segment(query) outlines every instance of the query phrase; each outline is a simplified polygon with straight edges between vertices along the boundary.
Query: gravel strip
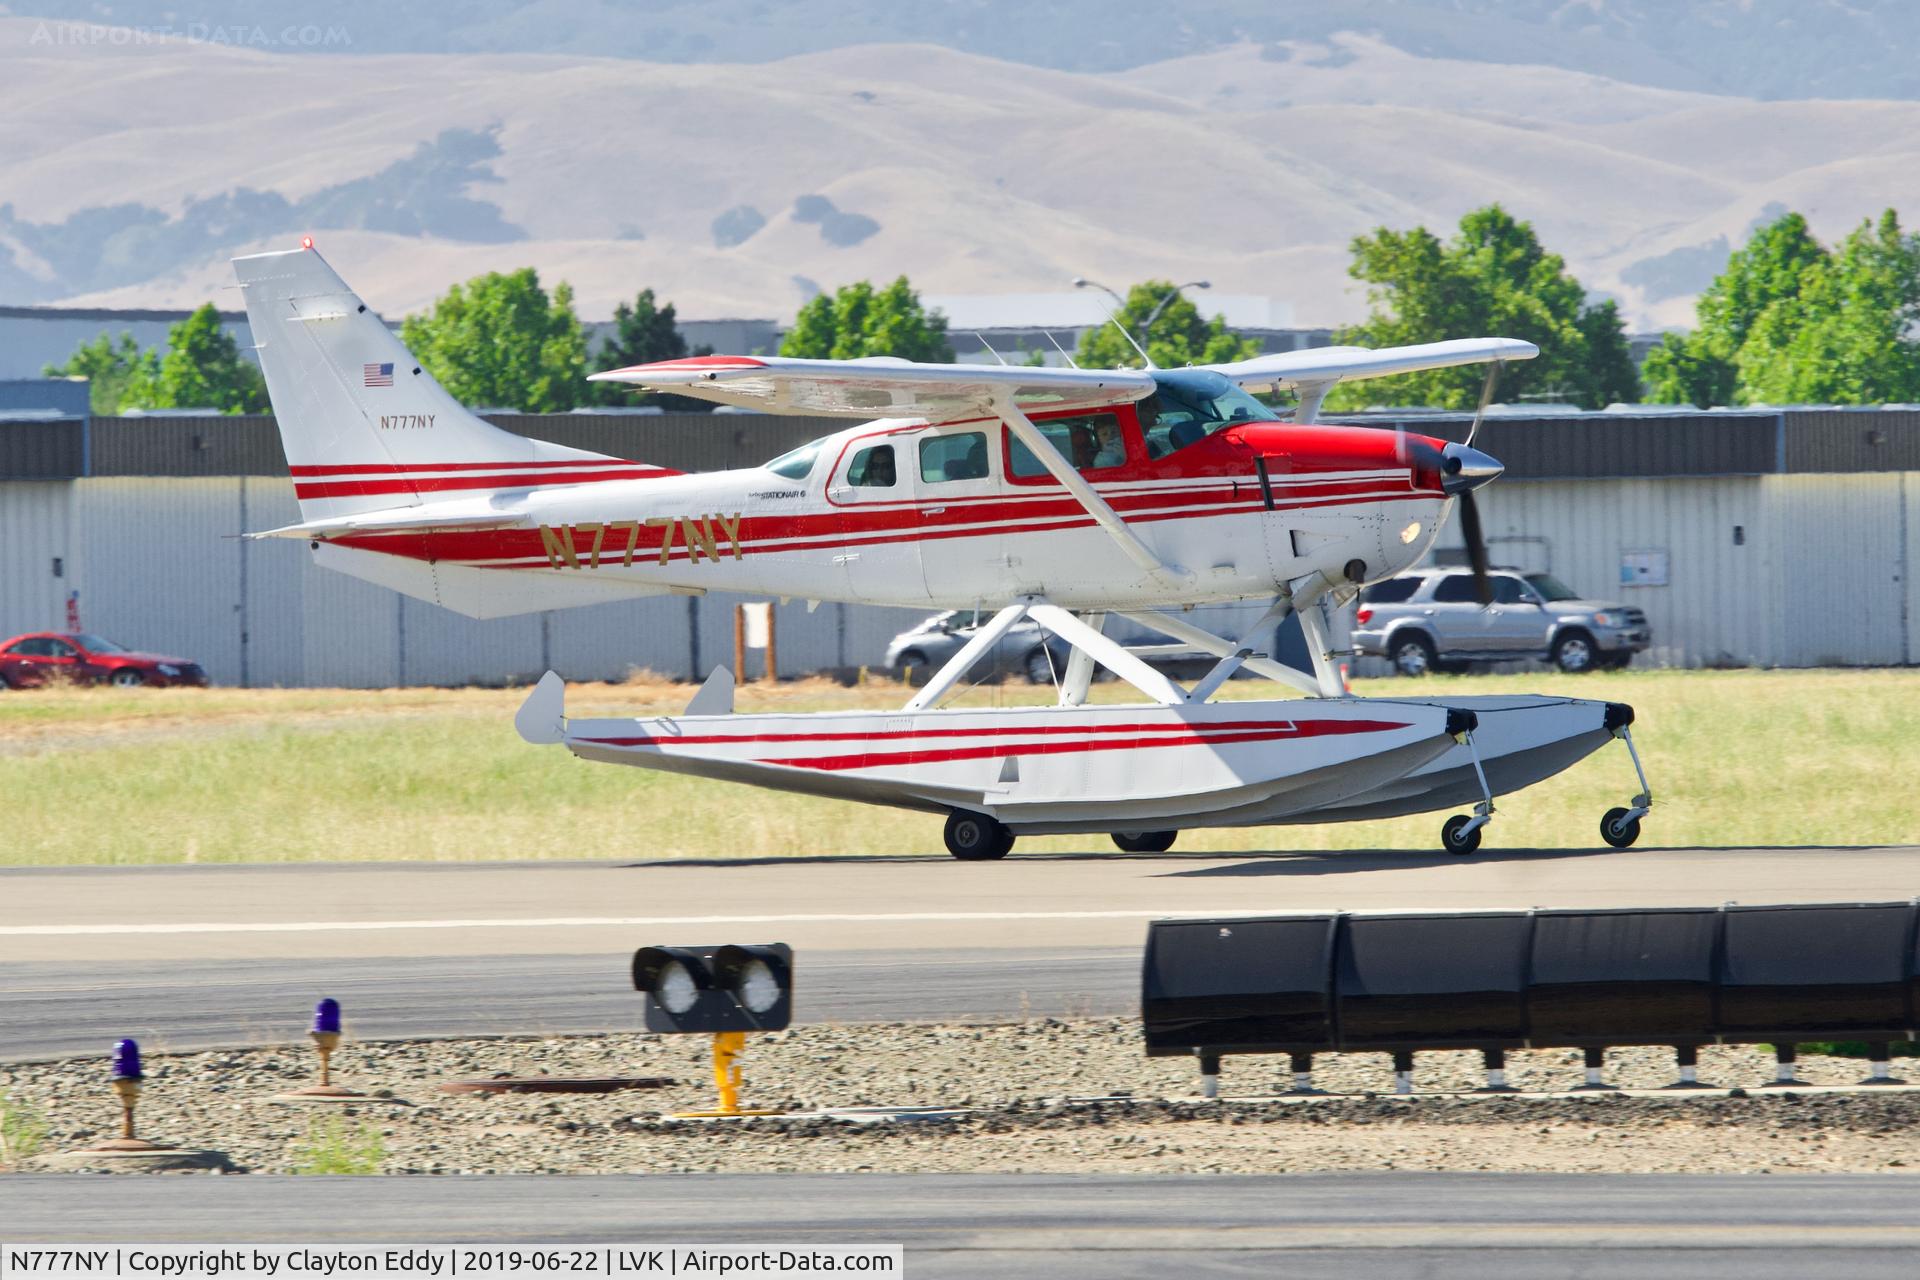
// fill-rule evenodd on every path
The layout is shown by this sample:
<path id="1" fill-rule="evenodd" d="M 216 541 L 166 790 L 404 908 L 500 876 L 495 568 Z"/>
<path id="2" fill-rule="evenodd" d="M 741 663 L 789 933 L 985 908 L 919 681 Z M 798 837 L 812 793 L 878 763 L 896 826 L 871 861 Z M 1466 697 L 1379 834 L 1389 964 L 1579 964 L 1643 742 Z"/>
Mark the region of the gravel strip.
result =
<path id="1" fill-rule="evenodd" d="M 1700 1078 L 1753 1091 L 1744 1097 L 1586 1095 L 1570 1098 L 1391 1096 L 1392 1070 L 1385 1055 L 1323 1055 L 1314 1082 L 1337 1096 L 1307 1102 L 1196 1102 L 1197 1071 L 1191 1060 L 1145 1059 L 1135 1019 L 1044 1020 L 998 1026 L 811 1026 L 751 1038 L 745 1059 L 745 1104 L 799 1110 L 866 1105 L 944 1105 L 976 1109 L 950 1118 L 864 1125 L 838 1119 L 773 1117 L 723 1122 L 676 1120 L 661 1113 L 713 1106 L 706 1039 L 641 1035 L 347 1044 L 335 1058 L 337 1083 L 389 1097 L 329 1107 L 274 1104 L 268 1096 L 312 1082 L 317 1056 L 306 1046 L 150 1056 L 139 1118 L 143 1137 L 224 1151 L 245 1172 L 294 1172 L 331 1116 L 353 1144 L 377 1132 L 382 1173 L 782 1172 L 1297 1172 L 1378 1169 L 1580 1172 L 1884 1171 L 1920 1167 L 1920 1093 L 1862 1091 L 1832 1095 L 1756 1088 L 1773 1077 L 1772 1055 L 1750 1048 L 1702 1048 Z M 0 1067 L 0 1092 L 44 1110 L 48 1128 L 42 1158 L 109 1136 L 118 1117 L 100 1058 Z M 670 1075 L 674 1088 L 607 1095 L 441 1095 L 439 1082 L 496 1075 Z M 1581 1054 L 1572 1050 L 1509 1053 L 1508 1081 L 1524 1090 L 1566 1089 L 1581 1082 Z M 1422 1091 L 1476 1088 L 1482 1081 L 1477 1053 L 1420 1054 L 1415 1086 Z M 1670 1051 L 1625 1048 L 1609 1054 L 1609 1083 L 1656 1088 L 1674 1079 Z M 1228 1094 L 1276 1093 L 1290 1084 L 1286 1058 L 1228 1058 L 1222 1084 Z M 1862 1060 L 1803 1057 L 1798 1074 L 1810 1084 L 1853 1084 L 1867 1073 Z M 1920 1061 L 1905 1060 L 1894 1072 L 1920 1080 Z"/>

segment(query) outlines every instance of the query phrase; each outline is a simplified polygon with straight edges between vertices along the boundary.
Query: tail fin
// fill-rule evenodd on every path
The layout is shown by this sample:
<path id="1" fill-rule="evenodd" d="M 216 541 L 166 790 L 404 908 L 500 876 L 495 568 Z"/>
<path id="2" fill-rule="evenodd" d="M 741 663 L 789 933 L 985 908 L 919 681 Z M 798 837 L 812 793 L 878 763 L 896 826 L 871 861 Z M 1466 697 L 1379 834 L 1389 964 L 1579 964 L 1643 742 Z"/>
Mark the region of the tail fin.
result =
<path id="1" fill-rule="evenodd" d="M 304 521 L 310 521 L 509 489 L 668 474 L 665 470 L 540 441 L 499 429 L 468 412 L 422 369 L 384 322 L 374 315 L 316 251 L 305 249 L 240 257 L 233 260 Z"/>

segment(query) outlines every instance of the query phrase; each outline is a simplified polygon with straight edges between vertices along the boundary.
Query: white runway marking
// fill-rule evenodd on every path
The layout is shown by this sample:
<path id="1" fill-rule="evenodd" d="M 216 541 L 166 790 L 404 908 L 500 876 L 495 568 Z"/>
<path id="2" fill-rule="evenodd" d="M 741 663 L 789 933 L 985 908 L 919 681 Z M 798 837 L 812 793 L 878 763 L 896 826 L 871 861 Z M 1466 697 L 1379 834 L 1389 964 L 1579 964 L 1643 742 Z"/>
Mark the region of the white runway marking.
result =
<path id="1" fill-rule="evenodd" d="M 0 937 L 157 934 L 290 933 L 411 930 L 781 924 L 830 924 L 1246 917 L 1246 909 L 1225 908 L 1215 911 L 1122 910 L 1039 912 L 962 912 L 596 917 L 572 917 L 365 921 L 301 921 L 254 923 L 194 922 L 147 924 L 114 923 L 59 925 L 0 926 Z"/>

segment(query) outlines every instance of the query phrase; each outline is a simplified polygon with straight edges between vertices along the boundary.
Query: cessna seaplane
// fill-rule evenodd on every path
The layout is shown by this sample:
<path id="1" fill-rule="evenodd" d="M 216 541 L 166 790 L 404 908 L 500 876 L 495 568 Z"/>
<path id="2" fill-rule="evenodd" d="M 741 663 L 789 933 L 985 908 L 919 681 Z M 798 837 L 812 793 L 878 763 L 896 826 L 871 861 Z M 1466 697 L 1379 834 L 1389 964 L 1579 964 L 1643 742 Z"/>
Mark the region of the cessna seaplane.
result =
<path id="1" fill-rule="evenodd" d="M 961 860 L 1002 858 L 1020 833 L 1108 833 L 1123 850 L 1166 850 L 1182 828 L 1349 821 L 1472 805 L 1443 824 L 1444 847 L 1470 854 L 1494 813 L 1494 798 L 1558 773 L 1616 737 L 1625 740 L 1642 789 L 1600 824 L 1609 844 L 1632 844 L 1651 802 L 1623 705 L 1556 697 L 1355 698 L 1344 688 L 1328 620 L 1366 585 L 1416 564 L 1456 506 L 1477 573 L 1486 572 L 1473 493 L 1503 469 L 1472 443 L 1315 422 L 1323 398 L 1337 382 L 1471 363 L 1490 366 L 1538 354 L 1523 340 L 1479 338 L 1387 349 L 1326 348 L 1176 370 L 1109 370 L 705 356 L 597 373 L 595 379 L 851 423 L 762 466 L 696 475 L 529 439 L 486 424 L 450 397 L 308 244 L 234 260 L 299 502 L 300 523 L 252 536 L 306 540 L 319 564 L 480 619 L 660 594 L 737 594 L 991 612 L 991 619 L 897 711 L 735 715 L 732 672 L 716 669 L 680 716 L 588 720 L 565 715 L 563 681 L 549 671 L 515 718 L 523 738 L 603 761 L 945 814 L 947 847 Z M 1001 636 L 1029 618 L 1072 647 L 1051 707 L 945 708 Z M 1102 633 L 1115 613 L 1218 658 L 1204 678 L 1184 687 Z M 1230 640 L 1181 617 L 1191 606 L 1254 599 L 1272 602 L 1252 630 Z M 1306 671 L 1267 655 L 1274 629 L 1296 616 L 1312 659 Z M 1218 702 L 1223 684 L 1244 670 L 1297 696 Z M 1133 685 L 1135 705 L 1086 705 L 1096 666 Z M 1284 420 L 1252 393 L 1289 390 L 1298 407 Z"/>

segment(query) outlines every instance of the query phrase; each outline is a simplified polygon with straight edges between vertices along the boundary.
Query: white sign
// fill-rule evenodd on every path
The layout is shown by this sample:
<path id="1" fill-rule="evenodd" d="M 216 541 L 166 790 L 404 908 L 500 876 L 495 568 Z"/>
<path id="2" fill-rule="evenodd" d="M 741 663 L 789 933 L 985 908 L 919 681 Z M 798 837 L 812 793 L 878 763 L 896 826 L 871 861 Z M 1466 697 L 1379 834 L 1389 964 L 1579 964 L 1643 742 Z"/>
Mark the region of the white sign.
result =
<path id="1" fill-rule="evenodd" d="M 771 621 L 771 602 L 758 602 L 743 604 L 744 642 L 747 648 L 759 650 L 767 648 Z"/>
<path id="2" fill-rule="evenodd" d="M 1632 550 L 1623 552 L 1621 557 L 1619 582 L 1621 587 L 1652 587 L 1669 585 L 1669 556 L 1666 550 Z"/>

